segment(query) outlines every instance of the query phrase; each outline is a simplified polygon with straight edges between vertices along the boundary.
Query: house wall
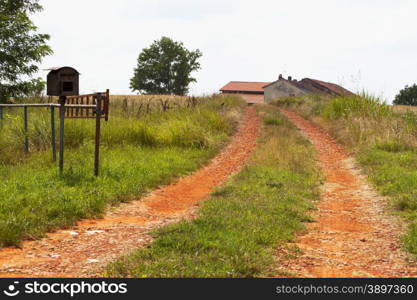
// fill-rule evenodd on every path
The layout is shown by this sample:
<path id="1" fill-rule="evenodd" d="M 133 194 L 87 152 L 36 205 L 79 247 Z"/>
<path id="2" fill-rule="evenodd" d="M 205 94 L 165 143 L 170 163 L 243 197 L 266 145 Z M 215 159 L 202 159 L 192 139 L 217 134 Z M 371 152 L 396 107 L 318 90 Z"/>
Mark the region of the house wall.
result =
<path id="1" fill-rule="evenodd" d="M 275 82 L 264 88 L 264 92 L 265 102 L 270 102 L 275 99 L 283 97 L 298 96 L 304 95 L 307 93 L 306 92 L 296 87 L 286 80 L 279 80 Z"/>

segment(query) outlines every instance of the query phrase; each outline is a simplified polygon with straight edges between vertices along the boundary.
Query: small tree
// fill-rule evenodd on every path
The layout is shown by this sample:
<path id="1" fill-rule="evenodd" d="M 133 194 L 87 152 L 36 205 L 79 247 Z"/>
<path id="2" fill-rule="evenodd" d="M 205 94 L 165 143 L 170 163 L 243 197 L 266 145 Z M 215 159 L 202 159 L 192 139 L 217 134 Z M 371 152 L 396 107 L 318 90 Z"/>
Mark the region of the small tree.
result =
<path id="1" fill-rule="evenodd" d="M 30 92 L 28 95 L 29 96 L 36 97 L 40 97 L 44 96 L 44 94 L 46 86 L 46 81 L 45 81 L 41 78 L 36 78 L 31 81 L 31 85 Z"/>
<path id="2" fill-rule="evenodd" d="M 37 28 L 30 19 L 28 15 L 42 10 L 42 6 L 38 2 L 38 0 L 0 0 L 0 102 L 6 102 L 8 98 L 29 95 L 40 88 L 41 79 L 27 79 L 39 70 L 37 63 L 39 63 L 43 57 L 52 53 L 51 48 L 45 44 L 50 35 L 36 33 Z"/>
<path id="3" fill-rule="evenodd" d="M 137 62 L 137 66 L 134 70 L 134 75 L 130 82 L 131 89 L 140 93 L 151 94 L 169 94 L 184 95 L 188 93 L 189 89 L 189 84 L 197 80 L 190 76 L 192 72 L 200 69 L 200 65 L 198 61 L 202 54 L 199 50 L 191 51 L 185 48 L 182 42 L 176 42 L 167 37 L 162 37 L 160 40 L 156 41 L 148 48 L 143 49 L 138 58 Z"/>
<path id="4" fill-rule="evenodd" d="M 406 85 L 404 89 L 400 90 L 399 94 L 395 97 L 395 99 L 392 103 L 399 105 L 417 105 L 417 85 L 415 83 L 411 86 Z"/>

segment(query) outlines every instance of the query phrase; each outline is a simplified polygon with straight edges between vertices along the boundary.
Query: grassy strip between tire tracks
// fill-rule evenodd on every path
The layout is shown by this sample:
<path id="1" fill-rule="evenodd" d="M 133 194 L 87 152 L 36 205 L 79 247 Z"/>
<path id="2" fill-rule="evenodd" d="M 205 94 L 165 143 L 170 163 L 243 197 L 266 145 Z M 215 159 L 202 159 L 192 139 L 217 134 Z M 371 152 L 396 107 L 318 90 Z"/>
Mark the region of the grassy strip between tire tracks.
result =
<path id="1" fill-rule="evenodd" d="M 208 200 L 203 202 L 196 218 L 191 221 L 185 221 L 159 229 L 154 234 L 156 239 L 152 244 L 120 259 L 108 266 L 106 276 L 113 277 L 244 277 L 267 276 L 276 269 L 274 257 L 277 247 L 286 243 L 294 238 L 294 233 L 304 228 L 303 222 L 309 220 L 308 212 L 313 206 L 312 200 L 318 199 L 318 184 L 319 178 L 311 145 L 297 132 L 296 128 L 271 107 L 261 106 L 259 112 L 264 121 L 264 129 L 256 150 L 252 156 L 249 164 L 226 184 L 216 190 Z"/>

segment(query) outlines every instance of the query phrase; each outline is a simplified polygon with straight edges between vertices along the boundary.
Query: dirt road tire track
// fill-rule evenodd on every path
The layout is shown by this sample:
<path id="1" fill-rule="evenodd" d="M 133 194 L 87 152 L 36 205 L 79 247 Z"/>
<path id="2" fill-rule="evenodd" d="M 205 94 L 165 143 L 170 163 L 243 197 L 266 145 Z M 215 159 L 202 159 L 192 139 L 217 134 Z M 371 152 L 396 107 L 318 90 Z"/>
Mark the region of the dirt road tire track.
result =
<path id="1" fill-rule="evenodd" d="M 279 258 L 282 268 L 299 277 L 417 277 L 417 263 L 411 261 L 409 256 L 402 250 L 399 238 L 405 231 L 403 224 L 395 217 L 389 214 L 386 201 L 368 184 L 366 179 L 353 159 L 347 155 L 340 145 L 322 129 L 293 112 L 281 110 L 284 115 L 299 128 L 301 132 L 311 141 L 317 152 L 318 161 L 325 177 L 325 181 L 321 194 L 321 199 L 313 216 L 314 222 L 308 224 L 307 233 L 297 238 L 296 244 L 304 253 L 295 259 L 285 260 Z"/>
<path id="2" fill-rule="evenodd" d="M 158 227 L 192 217 L 199 202 L 205 198 L 213 191 L 214 187 L 223 183 L 243 166 L 254 148 L 259 134 L 260 124 L 256 111 L 253 107 L 248 107 L 237 132 L 233 137 L 229 145 L 206 166 L 192 174 L 183 178 L 172 184 L 161 188 L 140 200 L 120 205 L 117 209 L 108 212 L 102 219 L 86 220 L 81 221 L 73 228 L 48 234 L 45 238 L 35 241 L 24 241 L 21 249 L 15 248 L 4 248 L 0 250 L 0 277 L 94 277 L 102 275 L 103 267 L 109 262 L 122 255 L 149 244 L 153 240 L 149 235 L 150 231 Z"/>

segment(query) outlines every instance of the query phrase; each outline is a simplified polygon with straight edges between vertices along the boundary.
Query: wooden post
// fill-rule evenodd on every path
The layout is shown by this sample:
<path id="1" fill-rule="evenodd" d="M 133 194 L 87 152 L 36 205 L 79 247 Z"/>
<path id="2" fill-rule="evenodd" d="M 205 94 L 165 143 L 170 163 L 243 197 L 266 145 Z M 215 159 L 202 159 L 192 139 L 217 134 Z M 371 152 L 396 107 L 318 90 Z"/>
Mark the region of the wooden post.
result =
<path id="1" fill-rule="evenodd" d="M 4 125 L 3 124 L 3 107 L 0 107 L 0 126 Z"/>
<path id="2" fill-rule="evenodd" d="M 105 107 L 104 105 L 105 111 L 105 121 L 108 121 L 109 110 L 109 106 L 110 94 L 109 89 L 106 89 L 106 94 Z"/>
<path id="3" fill-rule="evenodd" d="M 101 112 L 101 107 L 102 97 L 101 93 L 98 93 L 96 97 L 96 123 L 95 144 L 95 150 L 94 171 L 94 175 L 97 176 L 99 175 L 99 158 L 100 142 Z"/>
<path id="4" fill-rule="evenodd" d="M 59 150 L 59 169 L 61 175 L 63 173 L 64 157 L 64 133 L 65 113 L 65 108 L 66 96 L 60 96 L 60 124 L 59 133 L 60 137 Z"/>
<path id="5" fill-rule="evenodd" d="M 24 144 L 25 152 L 28 153 L 29 151 L 28 131 L 28 107 L 26 106 L 24 106 Z"/>
<path id="6" fill-rule="evenodd" d="M 56 162 L 56 143 L 55 124 L 55 108 L 56 107 L 52 106 L 50 108 L 51 127 L 51 138 L 52 154 L 53 162 Z"/>

